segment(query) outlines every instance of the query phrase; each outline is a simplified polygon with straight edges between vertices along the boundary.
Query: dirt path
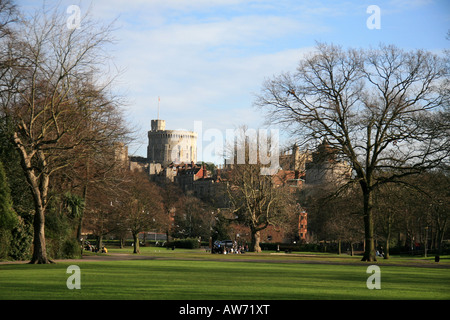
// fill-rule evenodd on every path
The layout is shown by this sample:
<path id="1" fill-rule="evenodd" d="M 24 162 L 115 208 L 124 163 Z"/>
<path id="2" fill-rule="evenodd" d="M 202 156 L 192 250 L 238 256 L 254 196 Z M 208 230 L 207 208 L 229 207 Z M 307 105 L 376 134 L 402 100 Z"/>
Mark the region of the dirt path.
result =
<path id="1" fill-rule="evenodd" d="M 413 267 L 436 268 L 450 268 L 450 264 L 429 263 L 417 261 L 395 263 L 391 262 L 386 264 L 374 262 L 348 261 L 339 261 L 331 258 L 312 255 L 287 255 L 285 259 L 276 258 L 272 259 L 257 259 L 253 257 L 248 259 L 240 257 L 241 258 L 225 258 L 221 257 L 220 259 L 208 258 L 206 260 L 211 260 L 227 262 L 244 262 L 267 263 L 283 263 L 306 264 L 320 264 L 343 265 L 363 265 L 378 264 L 381 266 L 406 266 Z M 203 261 L 206 259 L 193 257 L 191 258 L 185 256 L 181 257 L 174 256 L 170 257 L 165 256 L 161 257 L 155 256 L 134 254 L 130 253 L 109 253 L 104 255 L 85 255 L 82 259 L 60 260 L 59 261 L 64 262 L 71 261 L 75 262 L 98 261 L 112 261 L 135 260 L 180 260 Z M 295 259 L 295 257 L 299 257 L 299 259 Z"/>
<path id="2" fill-rule="evenodd" d="M 303 264 L 319 264 L 342 265 L 364 265 L 377 264 L 380 266 L 404 266 L 430 268 L 443 268 L 448 269 L 450 268 L 450 264 L 442 263 L 414 261 L 408 262 L 396 262 L 382 263 L 372 262 L 350 261 L 335 260 L 331 258 L 311 255 L 287 255 L 285 260 L 279 257 L 272 259 L 257 259 L 253 257 L 247 259 L 242 257 L 238 258 L 233 258 L 223 257 L 215 259 L 208 258 L 206 259 L 193 257 L 191 258 L 185 256 L 181 257 L 154 256 L 129 253 L 107 253 L 109 254 L 91 255 L 85 255 L 79 259 L 67 259 L 55 260 L 55 263 L 74 263 L 94 261 L 115 261 L 138 260 L 180 260 L 201 261 L 210 260 L 228 262 L 243 262 L 266 263 L 280 263 Z M 0 262 L 0 264 L 25 264 L 29 261 L 9 261 L 7 262 Z M 299 259 L 295 259 L 295 257 L 299 257 Z"/>

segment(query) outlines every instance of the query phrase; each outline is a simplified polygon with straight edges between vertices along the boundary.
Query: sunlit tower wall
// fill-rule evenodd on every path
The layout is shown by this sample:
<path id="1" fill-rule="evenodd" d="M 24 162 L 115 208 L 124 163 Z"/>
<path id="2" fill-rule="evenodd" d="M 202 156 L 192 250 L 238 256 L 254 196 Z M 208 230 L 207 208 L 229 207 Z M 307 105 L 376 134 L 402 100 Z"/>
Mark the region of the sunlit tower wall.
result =
<path id="1" fill-rule="evenodd" d="M 193 162 L 196 163 L 197 159 L 197 133 L 183 130 L 165 130 L 165 120 L 161 120 L 151 120 L 151 129 L 148 133 L 148 137 L 147 158 L 149 163 L 160 163 L 163 165 L 167 165 L 171 163 L 189 163 Z"/>

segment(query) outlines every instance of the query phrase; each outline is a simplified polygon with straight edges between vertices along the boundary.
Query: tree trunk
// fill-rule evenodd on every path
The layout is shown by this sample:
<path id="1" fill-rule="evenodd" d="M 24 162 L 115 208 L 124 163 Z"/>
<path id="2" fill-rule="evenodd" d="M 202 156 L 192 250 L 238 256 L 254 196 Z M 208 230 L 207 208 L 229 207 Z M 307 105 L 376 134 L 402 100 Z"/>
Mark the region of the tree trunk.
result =
<path id="1" fill-rule="evenodd" d="M 39 174 L 36 175 L 34 167 L 32 164 L 32 157 L 29 156 L 16 131 L 13 136 L 13 141 L 19 152 L 21 162 L 21 166 L 25 174 L 26 179 L 30 188 L 34 203 L 35 211 L 33 225 L 34 233 L 32 258 L 29 264 L 46 264 L 54 262 L 48 259 L 46 251 L 45 226 L 45 213 L 49 183 L 49 176 L 46 170 L 46 162 L 44 153 L 40 152 L 38 164 L 40 169 Z"/>
<path id="2" fill-rule="evenodd" d="M 444 233 L 445 224 L 443 229 L 438 227 L 437 234 L 437 247 L 436 253 L 439 257 L 442 253 L 442 244 L 444 237 L 445 231 Z"/>
<path id="3" fill-rule="evenodd" d="M 82 232 L 82 217 L 83 213 L 81 213 L 80 217 L 78 219 L 77 233 L 76 238 L 78 242 L 80 242 L 82 237 L 81 238 Z"/>
<path id="4" fill-rule="evenodd" d="M 168 246 L 170 239 L 169 238 L 170 234 L 170 230 L 168 229 L 166 229 L 166 242 Z"/>
<path id="5" fill-rule="evenodd" d="M 390 258 L 389 254 L 390 246 L 390 231 L 389 231 L 386 238 L 384 252 L 384 259 L 388 259 Z"/>
<path id="6" fill-rule="evenodd" d="M 53 263 L 53 261 L 49 260 L 47 256 L 46 250 L 45 231 L 45 216 L 43 208 L 39 208 L 39 210 L 35 213 L 33 226 L 34 226 L 33 254 L 31 259 L 30 264 L 44 264 Z"/>
<path id="7" fill-rule="evenodd" d="M 365 240 L 365 249 L 363 257 L 361 261 L 376 261 L 375 247 L 374 240 L 374 231 L 373 212 L 372 207 L 373 209 L 372 195 L 371 191 L 363 189 L 364 207 L 364 218 Z"/>
<path id="8" fill-rule="evenodd" d="M 103 241 L 103 236 L 101 235 L 100 234 L 97 238 L 97 248 L 98 252 L 102 252 L 103 243 L 102 239 Z"/>
<path id="9" fill-rule="evenodd" d="M 88 186 L 86 181 L 83 190 L 83 195 L 84 207 L 80 214 L 78 223 L 77 234 L 77 240 L 80 241 L 82 233 L 82 226 L 83 222 L 84 210 L 87 206 L 87 200 Z M 88 167 L 88 164 L 87 165 Z"/>
<path id="10" fill-rule="evenodd" d="M 253 252 L 255 252 L 259 253 L 262 251 L 260 245 L 260 231 L 257 231 L 252 229 L 251 232 L 251 247 Z"/>
<path id="11" fill-rule="evenodd" d="M 138 233 L 133 233 L 134 247 L 133 253 L 138 254 L 140 254 L 139 240 Z"/>
<path id="12" fill-rule="evenodd" d="M 390 241 L 392 225 L 393 222 L 392 213 L 390 213 L 388 218 L 387 225 L 386 236 L 384 252 L 384 259 L 388 259 L 390 258 L 389 254 L 390 246 Z"/>

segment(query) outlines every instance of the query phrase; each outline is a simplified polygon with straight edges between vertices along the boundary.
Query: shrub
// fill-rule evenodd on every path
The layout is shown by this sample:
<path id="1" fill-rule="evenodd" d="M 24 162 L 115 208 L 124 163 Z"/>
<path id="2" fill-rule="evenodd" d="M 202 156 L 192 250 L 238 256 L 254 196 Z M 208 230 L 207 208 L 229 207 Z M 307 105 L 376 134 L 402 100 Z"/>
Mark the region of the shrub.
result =
<path id="1" fill-rule="evenodd" d="M 62 258 L 69 259 L 75 258 L 79 258 L 81 253 L 80 244 L 74 239 L 66 239 L 63 244 L 62 247 Z"/>
<path id="2" fill-rule="evenodd" d="M 178 239 L 174 240 L 167 245 L 170 247 L 180 248 L 193 249 L 200 248 L 200 243 L 197 238 L 190 238 L 186 239 Z"/>
<path id="3" fill-rule="evenodd" d="M 10 258 L 14 260 L 26 260 L 31 258 L 31 247 L 33 239 L 33 232 L 32 225 L 26 222 L 24 219 L 20 218 L 16 227 L 11 230 L 11 238 L 9 254 Z"/>

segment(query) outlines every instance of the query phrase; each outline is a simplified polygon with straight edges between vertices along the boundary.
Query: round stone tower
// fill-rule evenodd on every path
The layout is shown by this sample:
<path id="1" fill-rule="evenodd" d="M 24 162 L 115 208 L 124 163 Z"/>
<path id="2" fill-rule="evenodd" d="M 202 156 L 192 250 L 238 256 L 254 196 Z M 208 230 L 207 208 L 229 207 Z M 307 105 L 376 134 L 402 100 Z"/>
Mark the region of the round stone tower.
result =
<path id="1" fill-rule="evenodd" d="M 189 163 L 193 162 L 196 163 L 197 159 L 197 133 L 183 130 L 165 130 L 165 120 L 161 120 L 151 120 L 151 129 L 148 133 L 148 139 L 147 158 L 150 163 L 161 163 L 163 166 L 171 163 Z"/>

